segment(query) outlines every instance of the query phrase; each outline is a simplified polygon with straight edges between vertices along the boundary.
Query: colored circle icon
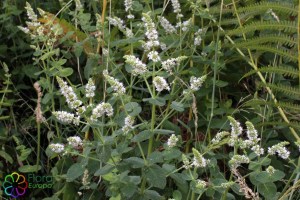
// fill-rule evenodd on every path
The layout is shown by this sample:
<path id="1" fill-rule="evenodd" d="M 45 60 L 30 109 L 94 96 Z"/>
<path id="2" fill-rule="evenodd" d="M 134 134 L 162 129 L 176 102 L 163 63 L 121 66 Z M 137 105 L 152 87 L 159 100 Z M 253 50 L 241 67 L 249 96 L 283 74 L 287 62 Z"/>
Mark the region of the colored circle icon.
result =
<path id="1" fill-rule="evenodd" d="M 3 183 L 3 186 L 5 194 L 11 197 L 16 198 L 17 198 L 25 194 L 28 187 L 28 183 L 26 180 L 25 176 L 17 173 L 18 172 L 14 172 L 10 174 L 5 176 L 5 179 Z"/>

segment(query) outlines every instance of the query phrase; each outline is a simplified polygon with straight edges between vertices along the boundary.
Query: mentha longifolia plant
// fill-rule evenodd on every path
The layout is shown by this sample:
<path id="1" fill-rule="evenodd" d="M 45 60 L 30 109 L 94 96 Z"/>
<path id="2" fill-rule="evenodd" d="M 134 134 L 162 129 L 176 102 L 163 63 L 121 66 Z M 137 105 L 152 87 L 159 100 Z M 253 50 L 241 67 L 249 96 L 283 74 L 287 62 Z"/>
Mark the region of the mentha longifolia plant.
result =
<path id="1" fill-rule="evenodd" d="M 161 41 L 167 36 L 180 38 L 192 32 L 193 38 L 192 47 L 196 49 L 202 43 L 202 35 L 206 32 L 201 29 L 194 30 L 191 19 L 184 20 L 178 0 L 169 1 L 178 22 L 174 26 L 166 17 L 150 11 L 142 14 L 141 19 L 136 19 L 132 5 L 132 1 L 126 0 L 124 5 L 127 19 L 123 20 L 115 16 L 106 17 L 108 24 L 117 28 L 125 38 L 129 40 L 135 37 L 140 37 L 139 46 L 130 46 L 130 51 L 117 62 L 122 63 L 120 67 L 115 68 L 116 64 L 110 56 L 111 52 L 109 48 L 110 41 L 105 41 L 106 46 L 103 50 L 105 69 L 89 79 L 83 87 L 70 86 L 70 82 L 66 76 L 60 78 L 59 73 L 52 75 L 46 74 L 57 82 L 67 107 L 61 106 L 61 110 L 51 111 L 55 119 L 65 125 L 72 127 L 80 127 L 80 131 L 67 138 L 57 138 L 49 144 L 50 157 L 59 159 L 54 175 L 61 176 L 55 180 L 60 183 L 67 182 L 72 182 L 72 187 L 77 189 L 77 196 L 99 194 L 91 191 L 101 191 L 102 195 L 116 199 L 189 199 L 198 199 L 203 195 L 217 199 L 225 198 L 231 195 L 230 187 L 234 193 L 253 199 L 259 199 L 259 194 L 265 195 L 259 186 L 264 183 L 254 183 L 252 188 L 245 182 L 245 174 L 249 175 L 251 183 L 258 176 L 264 176 L 270 186 L 283 177 L 284 173 L 270 165 L 270 156 L 277 155 L 283 159 L 289 159 L 288 142 L 282 142 L 264 149 L 261 145 L 261 140 L 252 122 L 246 121 L 246 132 L 234 118 L 228 117 L 231 127 L 231 132 L 225 131 L 219 132 L 206 147 L 196 141 L 190 151 L 183 152 L 181 146 L 183 142 L 180 135 L 170 128 L 170 118 L 190 108 L 197 119 L 197 113 L 195 93 L 200 92 L 208 75 L 186 77 L 182 72 L 188 65 L 190 59 L 180 51 L 174 53 L 174 47 L 170 47 Z M 39 20 L 28 2 L 26 7 L 29 20 L 28 27 L 20 27 L 23 31 L 31 36 L 35 52 L 35 64 L 43 63 L 42 67 L 46 68 L 45 62 L 49 60 L 60 60 L 60 49 L 56 44 L 63 33 L 63 29 L 58 22 L 50 28 Z M 229 148 L 231 152 L 225 163 L 230 171 L 230 177 L 219 168 L 218 162 L 223 162 L 223 158 L 214 155 L 223 147 Z M 62 164 L 61 160 L 66 161 L 68 170 L 62 174 L 58 174 L 57 170 Z M 104 79 L 103 94 L 99 96 L 100 86 L 95 81 L 100 77 Z M 82 11 L 81 1 L 76 1 L 76 9 Z M 39 9 L 40 15 L 47 17 L 46 12 Z M 140 100 L 134 97 L 133 93 L 139 93 Z M 242 169 L 248 166 L 248 174 Z M 137 22 L 136 30 L 133 26 L 133 22 Z M 57 192 L 53 196 L 61 194 Z"/>

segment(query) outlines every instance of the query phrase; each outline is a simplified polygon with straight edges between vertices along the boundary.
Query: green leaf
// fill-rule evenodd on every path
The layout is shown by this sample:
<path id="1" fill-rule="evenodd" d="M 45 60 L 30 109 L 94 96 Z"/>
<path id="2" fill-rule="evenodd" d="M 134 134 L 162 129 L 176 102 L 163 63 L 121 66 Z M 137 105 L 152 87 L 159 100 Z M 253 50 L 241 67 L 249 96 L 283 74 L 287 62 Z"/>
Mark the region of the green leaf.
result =
<path id="1" fill-rule="evenodd" d="M 266 166 L 270 164 L 271 163 L 271 159 L 263 157 L 262 157 L 258 160 L 260 161 L 253 161 L 250 163 L 248 168 L 251 170 L 257 170 L 261 168 L 261 166 Z"/>
<path id="2" fill-rule="evenodd" d="M 146 190 L 145 192 L 145 196 L 147 199 L 156 200 L 160 200 L 164 198 L 157 192 L 153 190 Z"/>
<path id="3" fill-rule="evenodd" d="M 171 148 L 171 149 L 163 151 L 163 155 L 165 160 L 169 160 L 176 159 L 180 157 L 181 157 L 182 152 L 179 150 L 175 148 Z"/>
<path id="4" fill-rule="evenodd" d="M 161 152 L 156 151 L 152 152 L 148 157 L 147 160 L 149 160 L 149 164 L 152 164 L 159 163 L 163 162 L 163 156 Z"/>
<path id="5" fill-rule="evenodd" d="M 61 68 L 63 69 L 59 69 L 59 71 L 57 75 L 59 75 L 61 77 L 67 77 L 73 74 L 73 69 L 71 68 Z"/>
<path id="6" fill-rule="evenodd" d="M 28 148 L 26 149 L 22 149 L 21 151 L 21 155 L 19 157 L 20 162 L 21 161 L 25 161 L 32 151 L 32 150 Z"/>
<path id="7" fill-rule="evenodd" d="M 181 195 L 180 191 L 176 190 L 174 191 L 173 192 L 173 198 L 176 200 L 181 200 L 182 198 L 182 193 Z"/>
<path id="8" fill-rule="evenodd" d="M 75 188 L 75 184 L 73 183 L 66 183 L 64 189 L 62 193 L 63 193 L 63 200 L 73 200 L 78 198 L 76 198 L 77 194 L 77 189 Z"/>
<path id="9" fill-rule="evenodd" d="M 121 191 L 127 198 L 127 199 L 133 196 L 134 193 L 137 192 L 137 187 L 134 183 L 130 182 L 127 182 L 126 184 L 121 187 Z"/>
<path id="10" fill-rule="evenodd" d="M 84 169 L 80 163 L 76 163 L 72 165 L 68 170 L 66 176 L 67 174 L 67 182 L 71 182 L 73 181 L 84 173 Z"/>
<path id="11" fill-rule="evenodd" d="M 272 174 L 269 174 L 269 173 L 265 171 L 258 173 L 255 177 L 256 180 L 261 183 L 265 183 L 274 182 L 282 179 L 285 175 L 282 171 L 278 170 L 274 170 L 276 171 Z"/>
<path id="12" fill-rule="evenodd" d="M 67 59 L 60 59 L 57 61 L 52 61 L 51 63 L 52 67 L 57 68 L 59 68 L 64 65 L 67 61 Z"/>
<path id="13" fill-rule="evenodd" d="M 103 167 L 102 167 L 96 171 L 94 175 L 97 176 L 99 176 L 107 174 L 111 172 L 115 167 L 115 166 L 108 164 L 106 165 Z"/>
<path id="14" fill-rule="evenodd" d="M 148 102 L 153 105 L 162 106 L 166 105 L 164 104 L 166 103 L 164 98 L 157 97 L 155 98 L 143 98 L 144 103 L 145 102 Z"/>
<path id="15" fill-rule="evenodd" d="M 51 51 L 46 53 L 43 55 L 42 55 L 40 59 L 43 60 L 45 60 L 56 54 L 59 54 L 59 49 L 55 49 Z"/>
<path id="16" fill-rule="evenodd" d="M 145 169 L 145 176 L 150 186 L 151 184 L 154 187 L 161 188 L 159 189 L 164 189 L 166 185 L 166 171 L 164 169 L 157 165 L 153 165 Z"/>
<path id="17" fill-rule="evenodd" d="M 184 105 L 183 104 L 179 102 L 173 101 L 171 105 L 171 108 L 179 112 L 183 112 L 184 110 Z"/>
<path id="18" fill-rule="evenodd" d="M 144 167 L 145 164 L 143 159 L 142 159 L 138 157 L 131 157 L 123 160 L 125 161 L 125 162 L 130 164 L 132 168 L 140 168 Z"/>
<path id="19" fill-rule="evenodd" d="M 228 82 L 227 82 L 220 80 L 216 80 L 215 84 L 216 84 L 217 87 L 224 87 L 228 85 Z"/>
<path id="20" fill-rule="evenodd" d="M 74 53 L 76 57 L 80 57 L 81 53 L 82 55 L 83 47 L 82 42 L 77 42 L 79 43 L 75 43 L 73 47 L 74 47 Z"/>
<path id="21" fill-rule="evenodd" d="M 257 188 L 258 192 L 262 195 L 267 199 L 274 199 L 274 195 L 276 194 L 277 190 L 276 185 L 274 183 L 268 182 L 270 183 L 262 183 L 257 186 Z"/>
<path id="22" fill-rule="evenodd" d="M 145 130 L 141 132 L 136 135 L 132 138 L 132 142 L 141 142 L 147 140 L 153 136 L 153 132 L 152 132 L 149 130 Z"/>
<path id="23" fill-rule="evenodd" d="M 139 12 L 143 10 L 143 5 L 137 1 L 133 1 L 132 5 L 132 9 L 136 12 Z"/>
<path id="24" fill-rule="evenodd" d="M 130 102 L 125 105 L 125 109 L 128 113 L 129 115 L 133 117 L 138 115 L 142 110 L 141 106 L 137 103 L 135 102 Z"/>
<path id="25" fill-rule="evenodd" d="M 23 173 L 36 172 L 36 171 L 41 169 L 41 168 L 40 164 L 38 167 L 35 165 L 25 165 L 20 167 L 19 166 L 18 170 Z"/>
<path id="26" fill-rule="evenodd" d="M 13 163 L 13 159 L 12 158 L 9 154 L 4 151 L 0 151 L 0 156 L 2 157 L 11 164 Z"/>

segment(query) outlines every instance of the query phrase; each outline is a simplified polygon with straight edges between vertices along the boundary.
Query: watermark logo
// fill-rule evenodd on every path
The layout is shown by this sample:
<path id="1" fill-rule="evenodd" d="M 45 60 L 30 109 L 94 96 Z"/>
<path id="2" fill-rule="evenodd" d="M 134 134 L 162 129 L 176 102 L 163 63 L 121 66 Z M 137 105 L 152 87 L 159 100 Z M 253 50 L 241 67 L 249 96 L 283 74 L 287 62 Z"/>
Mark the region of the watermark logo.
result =
<path id="1" fill-rule="evenodd" d="M 3 186 L 5 194 L 14 198 L 17 198 L 25 194 L 28 187 L 28 183 L 24 175 L 22 175 L 16 172 L 13 172 L 12 174 L 6 175 L 3 184 Z"/>

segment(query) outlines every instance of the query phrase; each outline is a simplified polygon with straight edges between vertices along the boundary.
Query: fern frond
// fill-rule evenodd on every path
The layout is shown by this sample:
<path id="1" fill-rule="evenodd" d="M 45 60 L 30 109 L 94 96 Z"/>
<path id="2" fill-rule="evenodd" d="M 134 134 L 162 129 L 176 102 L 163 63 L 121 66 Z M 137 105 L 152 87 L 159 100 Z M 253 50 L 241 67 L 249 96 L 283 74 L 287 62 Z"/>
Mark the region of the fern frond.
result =
<path id="1" fill-rule="evenodd" d="M 280 101 L 275 104 L 273 101 L 267 101 L 260 99 L 253 99 L 251 100 L 250 100 L 245 103 L 244 103 L 242 107 L 247 107 L 262 106 L 260 105 L 265 106 L 265 105 L 275 107 L 279 106 L 285 109 L 296 112 L 300 112 L 300 105 L 296 104 L 293 104 L 288 102 L 284 102 Z"/>
<path id="2" fill-rule="evenodd" d="M 298 129 L 300 129 L 300 123 L 296 122 L 293 121 L 289 123 L 276 121 L 271 122 L 269 121 L 270 122 L 257 123 L 256 125 L 257 129 L 258 127 L 267 126 L 273 126 L 277 127 L 279 126 L 288 127 L 292 127 Z"/>
<path id="3" fill-rule="evenodd" d="M 293 54 L 290 50 L 286 50 L 281 48 L 282 49 L 279 49 L 270 45 L 253 45 L 251 46 L 242 46 L 241 48 L 249 49 L 252 50 L 256 50 L 265 52 L 269 52 L 280 55 L 281 56 L 286 58 L 290 61 L 297 62 L 298 60 L 298 59 L 297 55 Z"/>
<path id="4" fill-rule="evenodd" d="M 268 83 L 264 86 L 266 86 L 273 90 L 274 91 L 280 92 L 289 96 L 291 96 L 300 97 L 300 92 L 299 88 L 289 86 L 280 84 L 276 84 Z M 263 87 L 263 84 L 259 84 L 262 85 Z"/>
<path id="5" fill-rule="evenodd" d="M 255 37 L 250 39 L 245 40 L 247 41 L 236 42 L 235 45 L 235 46 L 239 48 L 240 47 L 260 44 L 267 43 L 279 43 L 292 47 L 297 45 L 297 42 L 295 38 L 284 34 L 280 35 L 264 35 L 259 37 Z"/>
<path id="6" fill-rule="evenodd" d="M 281 75 L 288 76 L 293 78 L 297 78 L 299 75 L 298 70 L 293 67 L 289 66 L 273 66 L 275 67 L 270 66 L 268 67 L 261 67 L 256 71 L 257 70 L 252 70 L 245 74 L 242 79 L 251 75 L 257 73 L 257 71 L 261 72 L 270 73 L 283 74 Z"/>
<path id="7" fill-rule="evenodd" d="M 265 1 L 257 3 L 256 3 L 252 5 L 239 8 L 238 7 L 238 11 L 239 13 L 252 12 L 265 12 L 271 9 L 276 12 L 283 14 L 290 15 L 297 15 L 298 9 L 295 5 L 285 2 L 274 2 Z"/>
<path id="8" fill-rule="evenodd" d="M 289 33 L 296 33 L 297 31 L 297 25 L 295 22 L 287 21 L 282 21 L 278 22 L 272 21 L 260 21 L 258 22 L 253 22 L 250 24 L 243 27 L 240 27 L 236 29 L 231 30 L 226 33 L 229 35 L 243 35 L 241 34 L 246 33 L 253 32 L 259 30 L 272 30 L 283 31 Z"/>

